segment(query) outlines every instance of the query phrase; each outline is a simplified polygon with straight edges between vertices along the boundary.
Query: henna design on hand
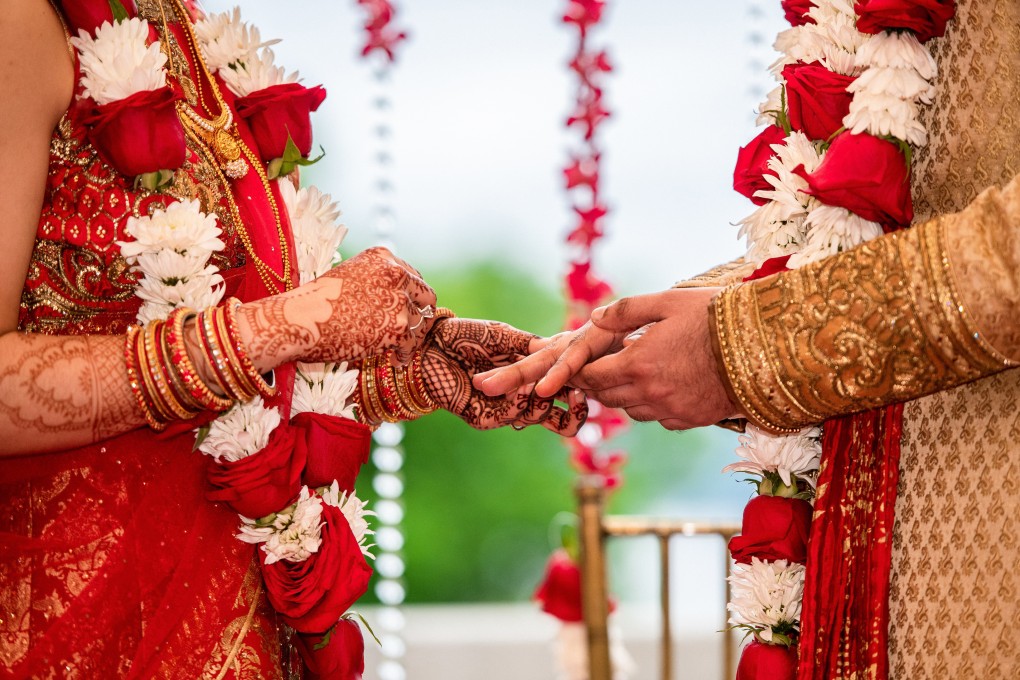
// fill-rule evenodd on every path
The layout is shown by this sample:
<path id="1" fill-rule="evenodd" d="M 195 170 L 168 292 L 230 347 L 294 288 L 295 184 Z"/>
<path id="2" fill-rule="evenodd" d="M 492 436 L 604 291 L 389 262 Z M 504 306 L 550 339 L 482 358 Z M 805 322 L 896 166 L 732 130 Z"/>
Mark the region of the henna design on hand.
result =
<path id="1" fill-rule="evenodd" d="M 248 329 L 242 331 L 249 354 L 260 370 L 267 370 L 287 361 L 328 362 L 360 359 L 393 350 L 401 361 L 406 361 L 425 336 L 430 324 L 419 322 L 421 315 L 418 310 L 436 304 L 435 294 L 414 269 L 382 248 L 371 248 L 345 261 L 319 278 L 293 291 L 242 306 L 239 315 Z"/>
<path id="2" fill-rule="evenodd" d="M 555 406 L 552 398 L 542 399 L 530 392 L 521 392 L 511 397 L 490 397 L 473 388 L 471 378 L 477 373 L 515 362 L 527 353 L 529 345 L 534 336 L 499 322 L 464 319 L 445 319 L 437 322 L 427 341 L 423 357 L 423 371 L 426 387 L 431 397 L 443 408 L 452 412 L 476 429 L 490 429 L 514 423 L 525 425 L 539 424 L 567 436 L 575 434 L 586 418 L 587 408 L 583 396 L 565 390 L 557 396 L 568 400 L 568 410 Z"/>

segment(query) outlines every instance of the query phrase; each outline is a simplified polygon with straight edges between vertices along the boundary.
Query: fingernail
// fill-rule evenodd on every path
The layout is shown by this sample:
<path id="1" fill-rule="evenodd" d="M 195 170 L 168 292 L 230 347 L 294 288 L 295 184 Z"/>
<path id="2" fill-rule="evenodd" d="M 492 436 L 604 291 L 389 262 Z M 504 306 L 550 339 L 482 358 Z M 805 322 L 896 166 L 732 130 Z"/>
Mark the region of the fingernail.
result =
<path id="1" fill-rule="evenodd" d="M 607 308 L 604 305 L 593 310 L 591 314 L 591 319 L 596 321 L 601 319 L 604 315 Z"/>

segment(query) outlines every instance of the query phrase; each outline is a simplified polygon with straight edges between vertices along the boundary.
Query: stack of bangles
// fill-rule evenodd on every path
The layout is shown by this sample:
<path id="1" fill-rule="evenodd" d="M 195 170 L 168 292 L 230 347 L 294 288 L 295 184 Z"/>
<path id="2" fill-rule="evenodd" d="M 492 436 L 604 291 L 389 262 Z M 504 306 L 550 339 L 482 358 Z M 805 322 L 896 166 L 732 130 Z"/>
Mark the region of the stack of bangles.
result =
<path id="1" fill-rule="evenodd" d="M 255 368 L 240 340 L 236 319 L 236 311 L 241 302 L 232 297 L 222 306 L 198 312 L 188 308 L 177 308 L 164 320 L 153 321 L 144 327 L 134 326 L 128 330 L 125 346 L 125 360 L 131 387 L 147 423 L 155 430 L 162 430 L 172 420 L 190 420 L 204 411 L 226 411 L 236 402 L 246 402 L 258 395 L 268 398 L 277 392 Z M 218 392 L 214 391 L 202 378 L 189 355 L 185 340 L 184 324 L 195 318 L 197 349 L 210 367 Z"/>
<path id="2" fill-rule="evenodd" d="M 359 406 L 357 413 L 360 421 L 374 427 L 383 422 L 397 422 L 416 419 L 438 409 L 438 405 L 426 390 L 423 373 L 423 354 L 421 349 L 414 352 L 408 365 L 393 366 L 385 355 L 366 358 L 361 364 L 356 395 Z M 436 320 L 453 317 L 453 312 L 445 308 L 438 308 L 434 314 Z"/>

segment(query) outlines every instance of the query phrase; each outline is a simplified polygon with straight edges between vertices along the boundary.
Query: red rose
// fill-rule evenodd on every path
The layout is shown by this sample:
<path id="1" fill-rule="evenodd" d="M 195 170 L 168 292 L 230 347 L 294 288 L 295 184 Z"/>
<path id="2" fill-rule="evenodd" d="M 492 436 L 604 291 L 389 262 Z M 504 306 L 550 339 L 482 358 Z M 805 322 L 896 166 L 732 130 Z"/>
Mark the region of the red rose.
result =
<path id="1" fill-rule="evenodd" d="M 854 11 L 858 14 L 857 29 L 863 33 L 874 34 L 886 30 L 910 30 L 915 33 L 919 41 L 923 43 L 934 37 L 940 37 L 944 35 L 947 23 L 953 18 L 956 8 L 955 0 L 857 0 Z"/>
<path id="2" fill-rule="evenodd" d="M 788 116 L 791 127 L 802 132 L 813 140 L 827 140 L 843 126 L 843 118 L 848 114 L 852 96 L 846 89 L 856 78 L 832 72 L 818 63 L 804 64 L 787 64 L 782 73 L 786 86 Z"/>
<path id="3" fill-rule="evenodd" d="M 801 165 L 793 170 L 806 180 L 810 187 L 805 191 L 827 205 L 842 207 L 868 220 L 879 223 L 888 229 L 908 226 L 913 218 L 909 173 L 904 155 L 896 144 L 867 134 L 852 134 L 846 131 L 833 141 L 815 173 L 807 174 Z"/>
<path id="4" fill-rule="evenodd" d="M 798 26 L 810 23 L 816 23 L 814 19 L 806 14 L 816 5 L 810 0 L 782 0 L 781 5 L 784 10 L 786 19 L 792 26 Z"/>
<path id="5" fill-rule="evenodd" d="M 755 640 L 746 646 L 741 655 L 736 674 L 736 680 L 795 680 L 797 676 L 797 653 L 794 648 L 778 645 L 765 644 Z"/>
<path id="6" fill-rule="evenodd" d="M 77 35 L 77 29 L 82 29 L 94 36 L 96 31 L 104 22 L 113 24 L 114 20 L 113 13 L 109 0 L 61 0 L 61 8 L 73 35 Z M 136 13 L 134 2 L 130 0 L 122 0 L 122 4 L 129 17 L 134 17 Z"/>
<path id="7" fill-rule="evenodd" d="M 770 258 L 764 262 L 755 270 L 749 275 L 743 279 L 744 282 L 757 280 L 780 272 L 789 271 L 788 262 L 791 256 L 788 255 L 784 256 Z"/>
<path id="8" fill-rule="evenodd" d="M 302 633 L 323 633 L 336 624 L 353 603 L 366 591 L 372 571 L 368 565 L 347 520 L 338 508 L 324 504 L 322 515 L 321 544 L 318 551 L 302 562 L 278 561 L 271 564 L 265 564 L 266 552 L 258 550 L 270 603 L 288 625 Z"/>
<path id="9" fill-rule="evenodd" d="M 764 205 L 768 200 L 753 195 L 760 190 L 770 190 L 774 188 L 764 179 L 765 175 L 776 175 L 767 166 L 767 162 L 776 155 L 771 146 L 775 144 L 781 144 L 787 136 L 783 129 L 775 125 L 769 125 L 746 146 L 741 148 L 738 153 L 737 163 L 734 172 L 734 189 L 739 193 L 745 196 L 757 205 Z"/>
<path id="10" fill-rule="evenodd" d="M 283 83 L 254 92 L 236 101 L 238 115 L 247 121 L 255 138 L 261 158 L 267 162 L 284 156 L 288 133 L 303 157 L 310 153 L 312 145 L 310 113 L 318 109 L 327 94 L 321 86 L 307 88 L 297 83 Z"/>
<path id="11" fill-rule="evenodd" d="M 547 565 L 544 579 L 533 597 L 542 605 L 542 610 L 565 622 L 578 622 L 583 621 L 581 587 L 581 575 L 579 567 L 571 558 L 566 551 L 561 549 L 554 552 Z"/>
<path id="12" fill-rule="evenodd" d="M 250 518 L 259 518 L 283 509 L 294 501 L 301 489 L 301 473 L 306 463 L 306 452 L 302 432 L 285 424 L 280 424 L 272 433 L 267 444 L 261 451 L 240 460 L 231 462 L 220 462 L 210 459 L 206 476 L 215 489 L 205 494 L 208 500 L 225 502 L 236 512 Z"/>
<path id="13" fill-rule="evenodd" d="M 349 494 L 353 492 L 356 479 L 361 468 L 368 460 L 371 440 L 371 428 L 350 419 L 307 412 L 296 414 L 291 422 L 294 427 L 304 432 L 307 452 L 307 460 L 303 477 L 304 483 L 313 488 L 330 485 L 335 480 L 339 483 L 339 487 Z"/>
<path id="14" fill-rule="evenodd" d="M 183 165 L 187 152 L 184 131 L 176 111 L 175 102 L 183 96 L 169 87 L 157 90 L 139 92 L 121 100 L 94 107 L 84 120 L 89 140 L 103 158 L 121 174 L 132 177 L 161 170 L 173 170 Z"/>
<path id="15" fill-rule="evenodd" d="M 756 496 L 746 506 L 743 514 L 742 533 L 732 538 L 729 545 L 734 561 L 750 565 L 752 557 L 770 561 L 781 560 L 802 564 L 806 562 L 808 537 L 812 516 L 812 507 L 806 500 L 769 496 Z"/>
<path id="16" fill-rule="evenodd" d="M 364 672 L 364 639 L 359 624 L 352 618 L 342 618 L 334 628 L 326 645 L 318 649 L 314 647 L 321 645 L 324 635 L 308 634 L 299 633 L 292 638 L 305 664 L 305 680 L 329 679 L 334 680 L 361 680 Z"/>

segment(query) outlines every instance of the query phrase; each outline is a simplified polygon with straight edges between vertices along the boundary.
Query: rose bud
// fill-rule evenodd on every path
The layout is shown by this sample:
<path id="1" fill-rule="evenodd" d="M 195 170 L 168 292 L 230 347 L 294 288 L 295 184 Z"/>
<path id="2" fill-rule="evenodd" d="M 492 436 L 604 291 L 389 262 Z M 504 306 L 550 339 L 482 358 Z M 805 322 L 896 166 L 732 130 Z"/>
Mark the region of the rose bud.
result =
<path id="1" fill-rule="evenodd" d="M 853 96 L 846 89 L 856 78 L 832 72 L 819 63 L 805 64 L 790 64 L 784 67 L 782 74 L 786 84 L 787 107 L 790 124 L 793 129 L 801 131 L 812 140 L 827 140 L 843 126 L 842 120 L 848 113 Z"/>
<path id="2" fill-rule="evenodd" d="M 798 663 L 796 649 L 780 645 L 770 645 L 754 640 L 743 649 L 736 673 L 736 680 L 795 680 L 797 676 L 797 667 Z"/>
<path id="3" fill-rule="evenodd" d="M 787 136 L 781 127 L 771 125 L 766 128 L 747 145 L 739 150 L 736 166 L 734 172 L 734 189 L 757 205 L 764 205 L 768 200 L 755 196 L 755 192 L 762 190 L 770 190 L 774 188 L 764 179 L 764 175 L 776 175 L 767 165 L 768 161 L 776 155 L 771 147 L 775 144 L 782 144 Z"/>
<path id="4" fill-rule="evenodd" d="M 768 496 L 756 496 L 744 507 L 742 533 L 732 538 L 729 545 L 734 560 L 739 563 L 750 564 L 752 557 L 770 561 L 781 560 L 803 564 L 807 556 L 807 543 L 812 517 L 812 506 L 805 500 Z"/>

